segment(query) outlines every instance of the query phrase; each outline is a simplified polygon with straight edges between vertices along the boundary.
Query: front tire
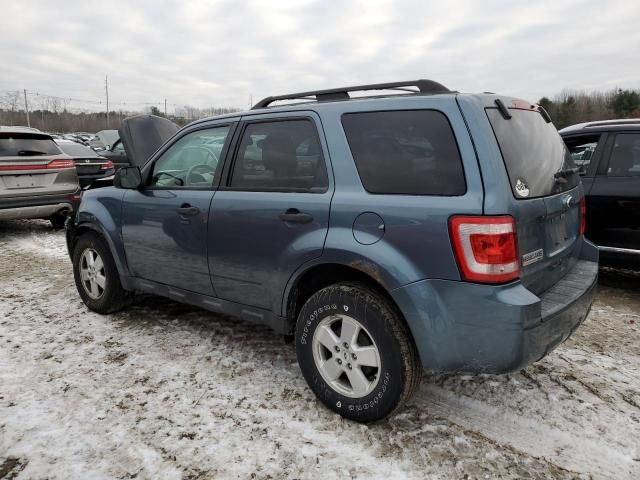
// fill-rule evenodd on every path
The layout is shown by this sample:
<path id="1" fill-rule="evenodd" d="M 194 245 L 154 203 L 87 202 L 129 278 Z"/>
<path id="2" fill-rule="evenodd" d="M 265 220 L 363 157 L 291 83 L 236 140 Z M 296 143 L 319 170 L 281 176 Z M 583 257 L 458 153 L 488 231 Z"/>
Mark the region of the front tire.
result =
<path id="1" fill-rule="evenodd" d="M 346 418 L 361 422 L 371 422 L 386 418 L 398 409 L 413 393 L 419 382 L 422 371 L 417 352 L 408 328 L 398 312 L 383 295 L 362 283 L 340 283 L 325 288 L 315 293 L 304 305 L 297 320 L 296 331 L 296 353 L 301 370 L 311 389 L 327 407 Z"/>
<path id="2" fill-rule="evenodd" d="M 104 239 L 96 233 L 86 233 L 78 239 L 73 252 L 73 269 L 75 282 L 79 295 L 90 310 L 103 314 L 111 313 L 120 310 L 129 304 L 132 298 L 132 293 L 123 289 L 121 285 L 118 271 L 110 251 Z"/>

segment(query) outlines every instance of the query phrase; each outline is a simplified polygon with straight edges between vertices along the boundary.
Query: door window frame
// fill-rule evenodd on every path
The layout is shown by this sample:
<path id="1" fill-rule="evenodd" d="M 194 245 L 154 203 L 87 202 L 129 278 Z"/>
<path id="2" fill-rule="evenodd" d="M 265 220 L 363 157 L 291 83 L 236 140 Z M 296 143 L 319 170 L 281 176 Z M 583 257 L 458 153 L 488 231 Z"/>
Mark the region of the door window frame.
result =
<path id="1" fill-rule="evenodd" d="M 301 111 L 299 112 L 281 112 L 273 114 L 265 114 L 245 116 L 241 118 L 239 123 L 234 133 L 233 142 L 227 153 L 227 159 L 220 177 L 221 181 L 217 189 L 223 191 L 256 192 L 272 193 L 305 194 L 321 195 L 333 190 L 333 173 L 328 149 L 325 140 L 321 122 L 312 111 Z M 246 130 L 250 125 L 260 123 L 272 123 L 293 120 L 306 120 L 311 122 L 315 129 L 321 149 L 324 164 L 327 176 L 327 188 L 322 191 L 308 191 L 289 189 L 275 189 L 236 187 L 232 187 L 231 184 L 233 173 L 238 157 L 241 141 Z"/>
<path id="2" fill-rule="evenodd" d="M 152 157 L 142 168 L 142 177 L 144 185 L 141 189 L 145 191 L 166 190 L 214 191 L 219 188 L 226 163 L 227 156 L 231 146 L 234 142 L 238 124 L 238 119 L 221 121 L 220 123 L 210 123 L 198 124 L 191 128 L 185 129 L 174 136 L 159 150 Z M 214 175 L 214 180 L 211 185 L 203 186 L 155 186 L 149 185 L 155 164 L 170 149 L 179 141 L 186 136 L 195 132 L 212 129 L 221 127 L 230 127 L 222 149 L 220 155 L 216 171 L 220 175 Z"/>
<path id="3" fill-rule="evenodd" d="M 607 151 L 609 136 L 608 132 L 592 132 L 590 133 L 582 133 L 574 135 L 568 135 L 562 139 L 564 140 L 574 140 L 583 137 L 592 137 L 598 135 L 600 136 L 596 148 L 590 161 L 589 167 L 583 177 L 592 178 L 600 171 L 598 167 L 605 155 L 603 154 Z"/>

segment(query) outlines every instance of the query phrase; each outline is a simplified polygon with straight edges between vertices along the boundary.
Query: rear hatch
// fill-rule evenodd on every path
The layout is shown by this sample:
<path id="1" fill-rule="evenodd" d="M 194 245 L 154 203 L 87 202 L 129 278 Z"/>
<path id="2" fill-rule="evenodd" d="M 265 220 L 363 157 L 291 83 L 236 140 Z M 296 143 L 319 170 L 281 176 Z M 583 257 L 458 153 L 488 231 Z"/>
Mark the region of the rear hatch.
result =
<path id="1" fill-rule="evenodd" d="M 580 234 L 582 189 L 577 169 L 565 145 L 545 111 L 527 102 L 518 100 L 506 101 L 499 100 L 491 106 L 484 108 L 498 143 L 509 179 L 511 192 L 509 209 L 516 219 L 519 252 L 521 261 L 521 282 L 537 295 L 554 286 L 575 264 L 580 253 L 582 238 Z"/>
<path id="2" fill-rule="evenodd" d="M 60 150 L 50 136 L 44 134 L 25 132 L 6 132 L 0 132 L 0 198 L 67 193 L 74 192 L 78 185 L 75 167 L 72 160 Z"/>

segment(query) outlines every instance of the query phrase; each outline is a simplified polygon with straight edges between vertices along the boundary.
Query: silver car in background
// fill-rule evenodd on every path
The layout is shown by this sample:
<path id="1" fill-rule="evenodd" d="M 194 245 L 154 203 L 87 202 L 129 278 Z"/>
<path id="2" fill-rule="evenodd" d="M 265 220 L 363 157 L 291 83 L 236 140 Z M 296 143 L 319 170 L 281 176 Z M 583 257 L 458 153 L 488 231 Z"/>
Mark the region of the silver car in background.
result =
<path id="1" fill-rule="evenodd" d="M 73 159 L 61 151 L 50 135 L 30 129 L 18 127 L 0 127 L 0 220 L 27 218 L 48 218 L 55 228 L 63 228 L 68 213 L 72 211 L 79 200 L 79 188 L 78 177 Z"/>

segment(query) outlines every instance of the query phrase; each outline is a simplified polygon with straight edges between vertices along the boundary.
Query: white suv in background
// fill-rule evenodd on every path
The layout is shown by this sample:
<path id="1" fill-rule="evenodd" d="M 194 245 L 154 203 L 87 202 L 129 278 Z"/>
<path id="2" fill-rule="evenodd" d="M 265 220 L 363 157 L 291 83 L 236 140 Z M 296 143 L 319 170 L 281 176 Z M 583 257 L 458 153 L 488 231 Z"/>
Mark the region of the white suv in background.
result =
<path id="1" fill-rule="evenodd" d="M 0 220 L 26 218 L 48 218 L 55 228 L 63 228 L 68 213 L 74 209 L 74 205 L 79 201 L 79 185 L 74 161 L 67 155 L 63 153 L 50 136 L 34 129 L 23 127 L 0 127 Z"/>

